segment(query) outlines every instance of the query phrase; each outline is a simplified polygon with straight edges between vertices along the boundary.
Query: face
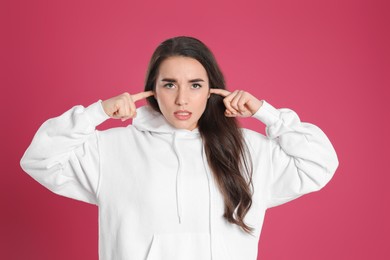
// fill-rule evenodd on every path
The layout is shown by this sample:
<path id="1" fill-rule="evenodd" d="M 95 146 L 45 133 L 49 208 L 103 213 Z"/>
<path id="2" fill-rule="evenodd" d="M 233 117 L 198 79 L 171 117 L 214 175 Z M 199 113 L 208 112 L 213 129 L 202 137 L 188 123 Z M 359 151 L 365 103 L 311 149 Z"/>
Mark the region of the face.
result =
<path id="1" fill-rule="evenodd" d="M 205 69 L 200 62 L 192 58 L 180 56 L 176 56 L 165 59 L 160 65 L 156 81 L 155 96 L 162 114 L 170 124 L 176 128 L 181 129 L 193 130 L 197 127 L 198 121 L 204 112 L 209 94 L 209 80 Z"/>

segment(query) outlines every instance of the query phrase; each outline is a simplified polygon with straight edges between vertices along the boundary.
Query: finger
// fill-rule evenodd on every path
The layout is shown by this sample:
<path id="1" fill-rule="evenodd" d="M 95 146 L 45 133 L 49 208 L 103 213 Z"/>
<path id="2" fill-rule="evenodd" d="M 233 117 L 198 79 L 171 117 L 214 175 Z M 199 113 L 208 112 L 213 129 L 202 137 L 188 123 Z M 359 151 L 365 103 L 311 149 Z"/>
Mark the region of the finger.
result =
<path id="1" fill-rule="evenodd" d="M 133 99 L 132 101 L 132 96 L 129 94 L 127 92 L 125 96 L 124 94 L 125 100 L 123 101 L 125 101 L 124 105 L 125 107 L 124 109 L 125 113 L 122 118 L 122 121 L 124 121 L 128 119 L 133 117 L 136 109 L 135 106 Z"/>
<path id="2" fill-rule="evenodd" d="M 221 96 L 226 97 L 232 93 L 224 89 L 222 89 L 210 88 L 210 92 L 208 93 L 212 94 L 216 94 Z"/>
<path id="3" fill-rule="evenodd" d="M 134 102 L 136 102 L 131 99 L 133 98 L 130 98 L 129 105 L 129 114 L 131 115 L 128 115 L 132 118 L 135 117 L 136 113 L 136 106 Z"/>
<path id="4" fill-rule="evenodd" d="M 118 108 L 116 116 L 119 118 L 123 118 L 127 116 L 128 116 L 129 112 L 129 111 L 126 98 L 121 98 L 123 99 L 118 100 Z"/>
<path id="5" fill-rule="evenodd" d="M 110 112 L 110 116 L 113 118 L 116 118 L 117 120 L 120 108 L 120 104 L 119 103 L 115 103 L 113 107 L 113 109 L 111 113 Z"/>
<path id="6" fill-rule="evenodd" d="M 238 104 L 239 101 L 242 97 L 242 91 L 235 91 L 236 94 L 232 99 L 230 103 L 232 107 L 236 110 L 240 112 L 239 110 L 240 110 L 237 104 Z"/>
<path id="7" fill-rule="evenodd" d="M 119 115 L 118 115 L 122 122 L 130 118 L 131 118 L 130 111 L 130 109 L 128 103 L 126 103 L 122 108 L 122 110 L 121 110 Z"/>
<path id="8" fill-rule="evenodd" d="M 153 91 L 145 91 L 147 92 L 142 92 L 132 95 L 131 96 L 131 97 L 133 101 L 133 102 L 137 102 L 138 101 L 146 98 L 150 96 L 154 95 Z"/>
<path id="9" fill-rule="evenodd" d="M 233 113 L 233 115 L 238 113 L 238 111 L 232 107 L 231 102 L 234 98 L 237 95 L 238 91 L 233 91 L 235 92 L 230 93 L 230 95 L 226 97 L 225 97 L 223 101 L 226 108 L 232 115 Z"/>
<path id="10" fill-rule="evenodd" d="M 123 121 L 129 118 L 131 114 L 130 107 L 130 103 L 134 103 L 133 102 L 131 99 L 130 94 L 126 92 L 127 93 L 122 94 L 118 100 L 117 99 L 118 108 L 117 112 L 116 117 L 122 120 Z"/>
<path id="11" fill-rule="evenodd" d="M 238 101 L 237 105 L 239 110 L 241 114 L 244 114 L 248 112 L 247 105 L 247 104 L 250 100 L 248 96 L 247 92 L 245 92 L 243 91 L 239 100 Z"/>
<path id="12" fill-rule="evenodd" d="M 236 117 L 236 114 L 232 114 L 229 110 L 226 109 L 224 114 L 225 114 L 226 117 Z"/>

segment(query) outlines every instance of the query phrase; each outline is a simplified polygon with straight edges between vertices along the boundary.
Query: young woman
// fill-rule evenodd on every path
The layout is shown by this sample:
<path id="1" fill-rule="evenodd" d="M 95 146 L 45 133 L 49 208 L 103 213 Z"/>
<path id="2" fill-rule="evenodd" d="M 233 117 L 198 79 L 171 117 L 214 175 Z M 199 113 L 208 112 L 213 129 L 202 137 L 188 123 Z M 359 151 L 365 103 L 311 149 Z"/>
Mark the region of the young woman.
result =
<path id="1" fill-rule="evenodd" d="M 226 90 L 223 76 L 212 53 L 201 41 L 190 37 L 177 37 L 164 41 L 156 50 L 151 59 L 146 77 L 145 91 L 134 95 L 126 93 L 85 107 L 76 106 L 58 117 L 49 120 L 41 126 L 21 161 L 22 168 L 43 185 L 58 194 L 98 205 L 99 209 L 99 259 L 163 260 L 170 259 L 256 260 L 258 241 L 266 209 L 287 202 L 304 194 L 321 189 L 331 178 L 338 165 L 337 155 L 325 134 L 317 126 L 307 123 L 302 123 L 296 113 L 288 109 L 277 109 L 247 92 Z M 239 128 L 236 117 L 254 117 L 265 124 L 267 137 L 253 131 Z M 96 126 L 109 118 L 125 119 L 134 118 L 131 126 L 100 131 L 95 130 Z M 149 105 L 136 109 L 135 102 L 146 97 Z"/>

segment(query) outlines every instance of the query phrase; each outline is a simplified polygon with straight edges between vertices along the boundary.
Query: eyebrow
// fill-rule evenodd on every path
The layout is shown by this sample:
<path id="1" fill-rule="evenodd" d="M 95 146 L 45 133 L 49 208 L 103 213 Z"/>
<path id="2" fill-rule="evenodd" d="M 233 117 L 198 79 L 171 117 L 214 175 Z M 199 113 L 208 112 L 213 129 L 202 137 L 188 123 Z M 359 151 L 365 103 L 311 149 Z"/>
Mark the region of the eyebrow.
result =
<path id="1" fill-rule="evenodd" d="M 160 81 L 167 82 L 171 82 L 176 83 L 177 81 L 176 79 L 168 78 L 164 78 Z M 204 80 L 200 78 L 196 78 L 196 79 L 189 80 L 188 82 L 192 83 L 197 82 L 204 82 Z"/>

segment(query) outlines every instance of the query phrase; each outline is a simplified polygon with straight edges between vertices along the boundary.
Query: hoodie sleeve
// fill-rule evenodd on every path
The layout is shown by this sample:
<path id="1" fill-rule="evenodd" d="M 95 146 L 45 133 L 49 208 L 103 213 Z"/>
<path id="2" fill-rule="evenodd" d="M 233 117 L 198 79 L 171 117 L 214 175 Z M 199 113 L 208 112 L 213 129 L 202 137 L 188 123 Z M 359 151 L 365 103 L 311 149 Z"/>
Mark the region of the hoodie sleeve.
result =
<path id="1" fill-rule="evenodd" d="M 331 143 L 322 130 L 313 124 L 301 122 L 297 114 L 293 111 L 289 109 L 276 109 L 267 102 L 263 100 L 263 106 L 252 116 L 263 122 L 266 126 L 266 135 L 270 141 L 268 142 L 270 154 L 271 172 L 268 194 L 268 207 L 276 206 L 287 202 L 307 193 L 319 190 L 329 182 L 338 166 L 338 160 L 337 155 Z"/>
<path id="2" fill-rule="evenodd" d="M 22 169 L 30 175 L 37 181 L 54 193 L 93 204 L 97 204 L 96 196 L 99 180 L 99 146 L 98 133 L 94 128 L 104 121 L 109 118 L 105 113 L 99 101 L 86 108 L 82 106 L 76 106 L 66 112 L 58 117 L 47 120 L 39 129 L 35 135 L 30 145 L 24 154 L 20 162 Z"/>

